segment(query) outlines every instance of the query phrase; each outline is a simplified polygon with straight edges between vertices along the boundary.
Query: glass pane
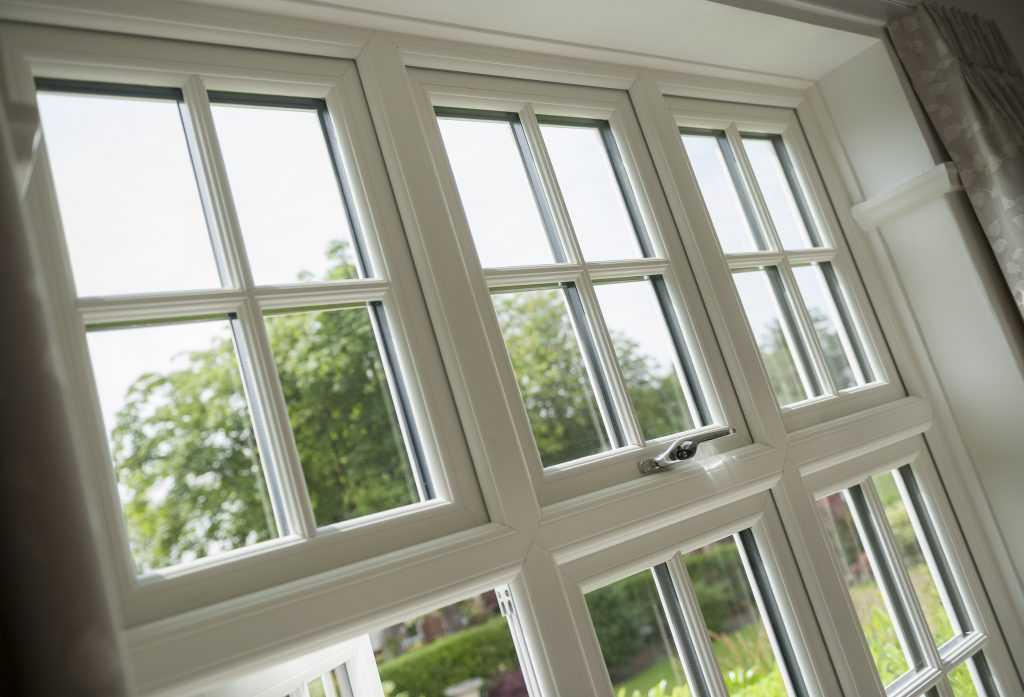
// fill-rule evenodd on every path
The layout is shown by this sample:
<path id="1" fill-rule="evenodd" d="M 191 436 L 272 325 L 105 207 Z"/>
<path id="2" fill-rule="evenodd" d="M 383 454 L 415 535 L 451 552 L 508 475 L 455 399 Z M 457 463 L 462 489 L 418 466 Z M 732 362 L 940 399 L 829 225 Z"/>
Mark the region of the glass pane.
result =
<path id="1" fill-rule="evenodd" d="M 735 539 L 730 537 L 683 556 L 684 560 L 711 639 L 713 648 L 730 694 L 738 696 L 755 695 L 787 695 L 784 679 L 780 670 L 767 632 L 760 615 Z"/>
<path id="2" fill-rule="evenodd" d="M 767 206 L 776 230 L 784 248 L 795 249 L 816 246 L 806 225 L 772 140 L 761 138 L 743 138 L 743 144 L 762 195 Z"/>
<path id="3" fill-rule="evenodd" d="M 846 496 L 842 493 L 837 493 L 817 501 L 817 506 L 823 520 L 826 532 L 831 541 L 863 631 L 883 684 L 889 684 L 908 670 L 908 662 L 897 632 L 858 530 Z"/>
<path id="4" fill-rule="evenodd" d="M 677 351 L 651 282 L 639 281 L 597 284 L 595 289 L 604 318 L 613 342 L 621 371 L 646 439 L 651 439 L 691 429 L 694 425 L 683 385 L 685 380 Z"/>
<path id="5" fill-rule="evenodd" d="M 107 429 L 131 548 L 137 569 L 143 572 L 224 552 L 277 536 L 277 530 L 245 396 L 229 320 L 220 320 L 89 331 L 87 339 L 102 412 Z"/>
<path id="6" fill-rule="evenodd" d="M 605 260 L 642 257 L 643 254 L 618 181 L 613 170 L 601 132 L 597 127 L 585 127 L 543 124 L 540 129 L 578 240 L 584 256 L 588 260 Z"/>
<path id="7" fill-rule="evenodd" d="M 385 695 L 391 697 L 428 695 L 442 697 L 450 687 L 461 685 L 465 688 L 475 687 L 476 691 L 452 691 L 450 694 L 528 697 L 525 678 L 507 620 L 501 614 L 495 591 L 488 591 L 482 594 L 442 608 L 411 620 L 369 633 Z"/>
<path id="8" fill-rule="evenodd" d="M 483 267 L 494 267 L 552 263 L 554 259 L 541 215 L 510 123 L 503 121 L 439 117 L 438 122 L 468 222 Z"/>
<path id="9" fill-rule="evenodd" d="M 778 401 L 783 405 L 807 399 L 811 394 L 802 375 L 794 345 L 794 339 L 784 318 L 783 312 L 790 309 L 781 302 L 768 274 L 776 271 L 754 270 L 733 273 L 733 277 L 749 323 L 761 353 L 767 373 Z"/>
<path id="10" fill-rule="evenodd" d="M 316 109 L 283 108 L 213 103 L 211 108 L 232 194 L 255 283 L 260 285 L 348 279 L 358 277 L 353 234 L 319 114 Z"/>
<path id="11" fill-rule="evenodd" d="M 851 335 L 823 274 L 823 268 L 829 264 L 812 264 L 793 267 L 793 271 L 800 293 L 809 313 L 826 361 L 837 387 L 841 390 L 867 384 L 854 347 L 855 336 Z"/>
<path id="12" fill-rule="evenodd" d="M 683 667 L 677 655 L 668 620 L 660 601 L 652 572 L 646 570 L 586 594 L 585 599 L 602 651 L 604 661 L 618 697 L 646 697 L 650 694 L 659 694 L 665 697 L 691 697 Z M 655 692 L 660 684 L 661 692 Z"/>
<path id="13" fill-rule="evenodd" d="M 564 292 L 558 288 L 495 293 L 492 298 L 501 328 L 517 378 L 543 464 L 549 466 L 607 450 L 611 447 L 603 422 L 595 391 L 588 376 L 586 365 L 566 304 Z"/>
<path id="14" fill-rule="evenodd" d="M 83 296 L 187 290 L 218 287 L 220 282 L 206 221 L 177 102 L 173 99 L 135 98 L 40 92 L 38 102 L 63 226 L 78 295 Z"/>
<path id="15" fill-rule="evenodd" d="M 412 465 L 405 443 L 369 313 L 365 307 L 270 315 L 265 321 L 317 525 L 324 526 L 420 501 Z"/>
<path id="16" fill-rule="evenodd" d="M 886 517 L 900 552 L 901 558 L 910 576 L 936 645 L 941 645 L 961 632 L 950 619 L 956 615 L 947 610 L 940 580 L 930 567 L 913 526 L 907 507 L 898 487 L 893 471 L 874 476 L 873 480 L 884 508 Z"/>
<path id="17" fill-rule="evenodd" d="M 307 689 L 310 697 L 326 697 L 326 693 L 323 685 L 322 678 L 316 678 L 316 679 L 307 683 Z"/>
<path id="18" fill-rule="evenodd" d="M 729 170 L 717 137 L 713 135 L 682 134 L 682 139 L 693 171 L 716 233 L 725 253 L 755 251 L 764 247 L 755 233 Z"/>
<path id="19" fill-rule="evenodd" d="M 972 658 L 959 665 L 947 675 L 955 697 L 984 697 L 988 692 L 982 687 L 982 681 L 978 674 L 976 660 Z"/>

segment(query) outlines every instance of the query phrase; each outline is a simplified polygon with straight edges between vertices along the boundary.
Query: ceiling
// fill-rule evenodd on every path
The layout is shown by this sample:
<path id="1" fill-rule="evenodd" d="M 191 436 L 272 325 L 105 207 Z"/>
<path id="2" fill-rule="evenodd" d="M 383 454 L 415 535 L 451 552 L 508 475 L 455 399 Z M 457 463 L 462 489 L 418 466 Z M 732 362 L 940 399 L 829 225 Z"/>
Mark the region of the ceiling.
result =
<path id="1" fill-rule="evenodd" d="M 666 60 L 707 64 L 815 80 L 874 43 L 875 39 L 865 34 L 878 32 L 879 20 L 825 8 L 824 22 L 833 26 L 810 23 L 768 14 L 709 0 L 428 0 L 198 0 L 203 3 L 344 23 L 359 26 L 490 45 L 592 56 L 607 54 L 606 59 L 642 66 L 663 67 Z M 795 0 L 739 0 L 732 4 L 773 8 L 777 4 L 792 8 Z M 545 42 L 544 48 L 538 48 L 536 39 Z"/>

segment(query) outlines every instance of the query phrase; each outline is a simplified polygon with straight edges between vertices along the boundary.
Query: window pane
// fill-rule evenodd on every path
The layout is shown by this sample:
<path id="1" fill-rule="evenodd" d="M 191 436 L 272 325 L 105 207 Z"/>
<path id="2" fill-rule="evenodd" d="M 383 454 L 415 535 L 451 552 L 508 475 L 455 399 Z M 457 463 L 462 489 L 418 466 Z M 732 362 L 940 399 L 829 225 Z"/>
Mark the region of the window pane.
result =
<path id="1" fill-rule="evenodd" d="M 267 316 L 266 325 L 317 524 L 323 526 L 420 501 L 417 484 L 369 313 L 364 307 Z"/>
<path id="2" fill-rule="evenodd" d="M 949 672 L 948 676 L 954 697 L 984 697 L 990 693 L 983 686 L 984 682 L 978 669 L 980 663 L 984 666 L 984 658 L 981 654 L 977 654 L 972 658 L 967 660 Z"/>
<path id="3" fill-rule="evenodd" d="M 370 634 L 385 695 L 443 696 L 447 687 L 466 683 L 476 686 L 479 694 L 515 697 L 528 697 L 526 681 L 507 620 L 501 614 L 495 591 L 476 596 Z"/>
<path id="4" fill-rule="evenodd" d="M 743 144 L 759 187 L 783 247 L 787 249 L 795 249 L 816 246 L 813 240 L 794 196 L 794 192 L 783 168 L 773 140 L 762 138 L 743 138 Z"/>
<path id="5" fill-rule="evenodd" d="M 725 253 L 753 251 L 764 248 L 753 228 L 750 217 L 738 193 L 717 137 L 713 135 L 682 134 L 682 139 L 689 159 L 714 228 Z"/>
<path id="6" fill-rule="evenodd" d="M 603 422 L 595 391 L 590 381 L 583 353 L 577 338 L 562 289 L 546 289 L 496 293 L 493 297 L 494 306 L 517 378 L 543 464 L 549 466 L 607 450 L 611 447 Z"/>
<path id="7" fill-rule="evenodd" d="M 900 552 L 901 557 L 911 579 L 936 645 L 941 645 L 961 632 L 950 619 L 956 615 L 947 610 L 939 580 L 929 565 L 916 534 L 909 513 L 892 471 L 875 476 L 873 480 L 884 508 L 886 517 Z"/>
<path id="8" fill-rule="evenodd" d="M 908 662 L 896 629 L 887 607 L 873 568 L 859 533 L 846 496 L 841 492 L 817 501 L 817 506 L 822 517 L 827 534 L 831 541 L 863 631 L 883 684 L 889 684 L 908 670 Z"/>
<path id="9" fill-rule="evenodd" d="M 651 281 L 637 281 L 597 284 L 595 289 L 604 318 L 613 342 L 621 371 L 646 439 L 651 439 L 691 429 L 694 425 L 684 387 L 685 378 L 677 351 Z"/>
<path id="10" fill-rule="evenodd" d="M 310 697 L 326 697 L 326 693 L 323 685 L 322 678 L 316 678 L 316 679 L 307 683 L 307 690 Z"/>
<path id="11" fill-rule="evenodd" d="M 220 282 L 205 217 L 177 102 L 173 99 L 115 97 L 40 91 L 38 100 L 64 231 L 79 296 L 188 290 L 220 286 Z"/>
<path id="12" fill-rule="evenodd" d="M 229 321 L 221 320 L 89 331 L 88 342 L 100 403 L 109 438 L 133 556 L 138 570 L 147 571 L 212 555 L 278 536 L 242 383 Z"/>
<path id="13" fill-rule="evenodd" d="M 729 692 L 733 695 L 787 695 L 785 683 L 760 614 L 734 538 L 730 537 L 683 556 L 684 561 Z"/>
<path id="14" fill-rule="evenodd" d="M 842 390 L 866 384 L 862 361 L 858 360 L 858 353 L 864 354 L 856 343 L 857 339 L 843 318 L 849 313 L 841 310 L 827 282 L 823 270 L 832 273 L 829 263 L 793 266 L 793 271 L 800 293 L 809 313 L 826 361 L 837 387 Z"/>
<path id="15" fill-rule="evenodd" d="M 211 109 L 254 280 L 258 284 L 286 284 L 307 281 L 339 280 L 358 277 L 353 235 L 320 117 L 316 109 L 287 108 L 213 103 Z"/>
<path id="16" fill-rule="evenodd" d="M 542 124 L 541 129 L 543 138 L 584 257 L 588 260 L 605 260 L 642 257 L 642 251 L 619 184 L 614 171 L 600 129 L 593 126 L 573 126 Z"/>
<path id="17" fill-rule="evenodd" d="M 586 602 L 616 694 L 626 697 L 646 697 L 659 683 L 664 683 L 663 694 L 673 697 L 690 697 L 690 691 L 682 664 L 677 655 L 668 619 L 662 606 L 651 571 L 646 570 L 586 594 Z"/>
<path id="18" fill-rule="evenodd" d="M 779 280 L 775 269 L 735 272 L 733 277 L 749 323 L 761 353 L 769 379 L 779 403 L 783 405 L 807 399 L 812 394 L 807 385 L 805 367 L 802 375 L 795 343 L 795 338 L 784 316 L 792 313 L 784 296 L 780 299 Z M 775 274 L 773 279 L 768 274 Z"/>
<path id="19" fill-rule="evenodd" d="M 511 124 L 505 121 L 439 117 L 438 122 L 479 258 L 484 267 L 494 267 L 552 263 L 554 259 L 545 228 Z"/>

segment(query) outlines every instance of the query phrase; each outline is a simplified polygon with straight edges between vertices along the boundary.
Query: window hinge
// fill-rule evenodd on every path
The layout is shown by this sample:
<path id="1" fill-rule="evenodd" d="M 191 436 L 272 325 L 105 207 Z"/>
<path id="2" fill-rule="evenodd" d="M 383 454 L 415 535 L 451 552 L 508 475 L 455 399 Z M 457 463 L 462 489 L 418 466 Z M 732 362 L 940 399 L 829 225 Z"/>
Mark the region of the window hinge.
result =
<path id="1" fill-rule="evenodd" d="M 514 603 L 513 602 L 510 590 L 506 585 L 495 590 L 502 616 L 506 617 L 510 617 L 515 615 Z"/>

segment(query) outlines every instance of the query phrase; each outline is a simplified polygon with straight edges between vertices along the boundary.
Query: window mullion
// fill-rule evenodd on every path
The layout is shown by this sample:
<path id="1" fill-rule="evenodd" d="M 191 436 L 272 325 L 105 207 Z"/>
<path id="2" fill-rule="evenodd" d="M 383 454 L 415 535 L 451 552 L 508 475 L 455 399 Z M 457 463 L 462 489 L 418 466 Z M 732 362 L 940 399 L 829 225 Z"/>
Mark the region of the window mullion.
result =
<path id="1" fill-rule="evenodd" d="M 227 285 L 244 288 L 252 288 L 254 284 L 237 215 L 230 192 L 226 169 L 218 142 L 207 91 L 201 77 L 193 75 L 182 88 L 185 101 L 185 113 L 183 119 L 208 220 L 216 258 L 224 281 Z"/>
<path id="2" fill-rule="evenodd" d="M 264 432 L 259 440 L 267 451 L 262 459 L 273 501 L 283 509 L 284 517 L 277 513 L 283 534 L 297 534 L 308 538 L 315 534 L 316 525 L 268 338 L 260 306 L 253 296 L 254 283 L 237 215 L 230 193 L 226 169 L 219 147 L 207 91 L 200 77 L 194 75 L 183 88 L 190 127 L 187 128 L 204 175 L 197 175 L 207 193 L 206 202 L 211 209 L 208 213 L 213 219 L 219 263 L 229 279 L 244 290 L 248 298 L 241 306 L 237 320 L 242 332 L 236 332 L 240 363 L 253 409 L 254 420 Z"/>
<path id="3" fill-rule="evenodd" d="M 288 522 L 283 532 L 309 538 L 315 534 L 316 524 L 285 402 L 261 309 L 255 300 L 249 299 L 241 307 L 238 318 L 242 330 L 239 348 L 240 362 L 254 412 L 254 420 L 261 422 L 266 430 L 263 438 L 269 451 L 270 458 L 263 457 L 273 500 L 281 502 Z"/>
<path id="4" fill-rule="evenodd" d="M 784 259 L 778 268 L 784 284 L 789 291 L 798 324 L 803 337 L 803 343 L 808 351 L 811 362 L 811 367 L 817 374 L 817 379 L 828 395 L 838 394 L 838 389 L 833 378 L 814 328 L 813 320 L 800 293 L 789 261 Z"/>
<path id="5" fill-rule="evenodd" d="M 682 554 L 677 554 L 666 563 L 667 570 L 671 578 L 688 638 L 688 642 L 700 667 L 701 674 L 696 684 L 697 688 L 696 693 L 702 697 L 730 697 L 716 657 L 697 597 L 688 574 Z"/>
<path id="6" fill-rule="evenodd" d="M 730 124 L 725 130 L 725 136 L 739 175 L 742 181 L 736 183 L 738 195 L 742 197 L 746 196 L 756 214 L 757 222 L 761 232 L 765 237 L 769 249 L 778 250 L 784 249 L 766 203 L 757 184 L 757 181 L 744 149 L 741 136 L 735 124 Z"/>
<path id="7" fill-rule="evenodd" d="M 589 321 L 599 359 L 604 368 L 604 373 L 607 380 L 610 396 L 615 403 L 626 444 L 643 445 L 645 441 L 640 423 L 628 391 L 615 351 L 609 331 L 605 323 L 594 288 L 588 273 L 585 268 L 581 274 L 577 289 Z"/>
<path id="8" fill-rule="evenodd" d="M 545 145 L 536 116 L 531 105 L 528 104 L 518 112 L 523 135 L 529 150 L 524 155 L 532 184 L 538 188 L 534 193 L 541 205 L 547 207 L 550 212 L 555 229 L 548 232 L 557 238 L 562 250 L 556 249 L 556 259 L 559 251 L 564 254 L 565 260 L 575 264 L 583 263 L 583 254 L 573 228 L 570 216 Z"/>
<path id="9" fill-rule="evenodd" d="M 781 320 L 781 329 L 788 343 L 797 354 L 794 358 L 794 363 L 808 397 L 818 396 L 821 390 L 814 364 L 811 357 L 807 352 L 807 346 L 800 320 L 794 315 L 791 289 L 792 285 L 787 285 L 781 273 L 782 264 L 776 267 L 769 267 L 765 269 L 766 276 L 772 289 L 772 299 L 775 304 L 777 315 Z"/>
<path id="10" fill-rule="evenodd" d="M 892 559 L 881 542 L 879 528 L 884 527 L 867 503 L 866 487 L 870 482 L 866 482 L 845 492 L 854 521 L 872 566 L 878 577 L 879 586 L 887 605 L 902 646 L 909 656 L 912 672 L 930 663 L 924 656 L 920 632 L 908 613 L 909 607 L 916 603 L 916 599 L 907 595 L 897 578 Z M 924 636 L 928 636 L 926 628 Z"/>
<path id="11" fill-rule="evenodd" d="M 884 507 L 880 499 L 873 480 L 869 478 L 861 486 L 866 506 L 870 516 L 874 522 L 873 529 L 876 534 L 881 553 L 885 556 L 900 603 L 903 607 L 904 613 L 899 615 L 900 619 L 908 621 L 910 626 L 907 628 L 917 642 L 918 648 L 927 664 L 941 671 L 943 663 L 935 644 L 912 582 L 900 556 L 899 548 L 888 525 Z"/>

